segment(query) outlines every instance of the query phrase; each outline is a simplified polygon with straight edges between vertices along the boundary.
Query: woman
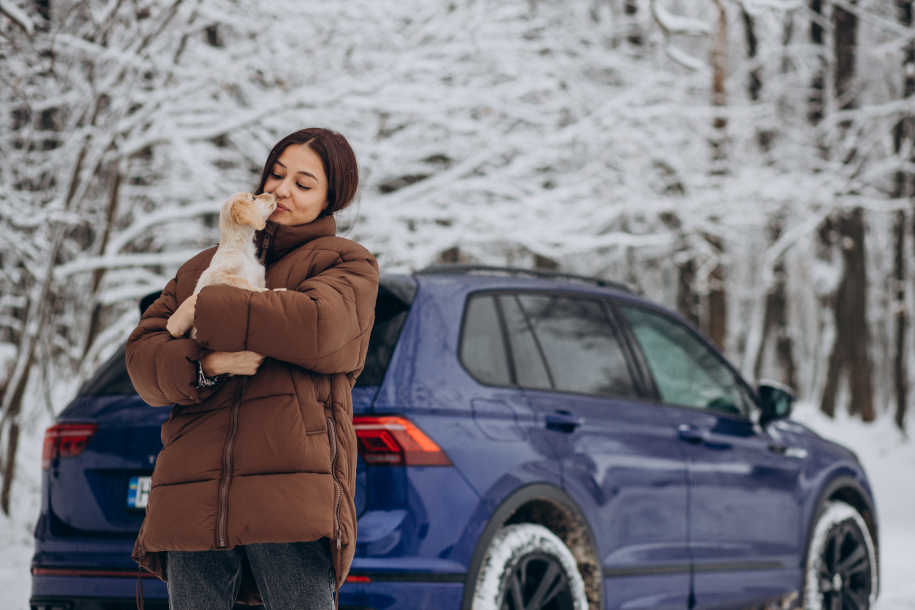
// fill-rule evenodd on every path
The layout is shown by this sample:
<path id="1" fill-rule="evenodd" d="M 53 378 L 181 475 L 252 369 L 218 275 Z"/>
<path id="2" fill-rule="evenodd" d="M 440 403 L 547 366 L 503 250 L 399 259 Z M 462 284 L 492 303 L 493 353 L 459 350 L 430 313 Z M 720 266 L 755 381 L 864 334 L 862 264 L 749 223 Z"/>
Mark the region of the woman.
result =
<path id="1" fill-rule="evenodd" d="M 367 249 L 335 235 L 334 213 L 351 204 L 359 184 L 355 154 L 341 135 L 325 129 L 306 129 L 287 136 L 274 147 L 265 164 L 258 193 L 274 193 L 278 206 L 255 241 L 266 268 L 267 292 L 253 292 L 225 286 L 210 286 L 192 296 L 198 278 L 208 266 L 216 248 L 208 249 L 184 264 L 156 302 L 146 312 L 127 343 L 127 367 L 135 387 L 146 402 L 154 406 L 175 405 L 161 432 L 164 447 L 157 458 L 147 512 L 132 554 L 139 564 L 169 583 L 171 609 L 230 609 L 235 601 L 265 604 L 269 610 L 333 608 L 333 593 L 345 579 L 355 550 L 356 519 L 353 501 L 356 449 L 352 418 L 351 388 L 362 368 L 373 321 L 378 281 L 378 265 Z M 197 327 L 196 341 L 185 336 L 192 326 Z"/>

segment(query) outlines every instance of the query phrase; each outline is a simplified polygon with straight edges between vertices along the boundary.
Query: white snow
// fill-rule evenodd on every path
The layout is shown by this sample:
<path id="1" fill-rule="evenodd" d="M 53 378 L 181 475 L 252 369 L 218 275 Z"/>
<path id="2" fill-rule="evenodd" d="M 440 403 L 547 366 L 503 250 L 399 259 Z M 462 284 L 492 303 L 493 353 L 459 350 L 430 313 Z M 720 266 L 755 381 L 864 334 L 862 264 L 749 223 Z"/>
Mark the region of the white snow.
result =
<path id="1" fill-rule="evenodd" d="M 11 19 L 30 35 L 34 33 L 34 25 L 27 13 L 11 0 L 0 0 L 0 13 L 7 15 Z"/>
<path id="2" fill-rule="evenodd" d="M 666 33 L 673 34 L 700 35 L 708 35 L 711 31 L 711 26 L 709 22 L 702 20 L 676 15 L 667 10 L 660 2 L 660 0 L 654 0 L 651 4 L 652 13 L 657 23 Z"/>

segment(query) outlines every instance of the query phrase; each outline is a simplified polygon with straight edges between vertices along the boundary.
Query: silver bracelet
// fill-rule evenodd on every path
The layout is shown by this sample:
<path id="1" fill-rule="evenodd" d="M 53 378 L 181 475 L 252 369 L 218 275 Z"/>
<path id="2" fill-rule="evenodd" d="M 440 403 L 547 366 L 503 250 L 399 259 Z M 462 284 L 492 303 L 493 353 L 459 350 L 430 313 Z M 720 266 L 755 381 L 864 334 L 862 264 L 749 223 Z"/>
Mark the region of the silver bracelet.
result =
<path id="1" fill-rule="evenodd" d="M 220 375 L 216 375 L 212 377 L 207 377 L 204 372 L 200 361 L 197 361 L 197 369 L 198 373 L 197 378 L 197 388 L 211 387 L 217 383 L 220 379 Z"/>

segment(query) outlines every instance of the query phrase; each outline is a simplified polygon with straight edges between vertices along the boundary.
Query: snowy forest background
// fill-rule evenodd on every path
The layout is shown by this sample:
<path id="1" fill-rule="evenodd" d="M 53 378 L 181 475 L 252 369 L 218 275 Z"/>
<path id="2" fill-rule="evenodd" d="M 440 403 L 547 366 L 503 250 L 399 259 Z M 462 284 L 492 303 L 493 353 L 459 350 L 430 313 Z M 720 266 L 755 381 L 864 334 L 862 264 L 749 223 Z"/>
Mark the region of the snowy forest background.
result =
<path id="1" fill-rule="evenodd" d="M 553 269 L 617 280 L 695 320 L 749 377 L 782 380 L 828 415 L 892 421 L 904 436 L 915 373 L 915 329 L 908 319 L 915 303 L 915 33 L 912 0 L 356 0 L 346 2 L 221 0 L 0 0 L 0 509 L 9 513 L 21 433 L 35 439 L 80 383 L 137 324 L 137 298 L 164 286 L 181 262 L 217 241 L 216 213 L 229 194 L 253 189 L 270 147 L 283 135 L 306 126 L 327 126 L 343 132 L 357 151 L 363 179 L 359 204 L 338 220 L 339 232 L 369 247 L 387 272 L 403 272 L 448 260 Z"/>

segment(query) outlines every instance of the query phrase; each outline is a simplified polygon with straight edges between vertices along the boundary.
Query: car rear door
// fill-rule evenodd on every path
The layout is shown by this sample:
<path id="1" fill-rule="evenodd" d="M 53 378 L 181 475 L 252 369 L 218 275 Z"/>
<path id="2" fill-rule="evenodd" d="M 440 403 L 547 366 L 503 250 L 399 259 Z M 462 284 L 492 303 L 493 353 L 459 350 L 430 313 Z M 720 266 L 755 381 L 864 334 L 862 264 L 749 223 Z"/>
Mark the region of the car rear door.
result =
<path id="1" fill-rule="evenodd" d="M 472 390 L 468 393 L 474 426 L 465 434 L 459 447 L 453 447 L 449 453 L 479 492 L 484 495 L 508 475 L 513 484 L 539 482 L 561 484 L 560 468 L 550 434 L 542 425 L 523 391 L 519 389 L 518 366 L 511 356 L 504 327 L 504 318 L 500 301 L 500 293 L 487 291 L 470 294 L 464 311 L 459 352 L 459 362 L 472 379 Z"/>
<path id="2" fill-rule="evenodd" d="M 696 609 L 742 607 L 791 594 L 800 586 L 800 511 L 798 481 L 802 455 L 784 455 L 781 444 L 750 418 L 755 401 L 745 384 L 714 348 L 683 323 L 658 311 L 629 304 L 618 304 L 657 388 L 660 403 L 676 428 L 680 445 L 688 455 L 690 487 L 689 535 L 694 575 L 693 587 Z"/>
<path id="3" fill-rule="evenodd" d="M 625 345 L 612 325 L 606 302 L 592 297 L 558 293 L 519 292 L 498 297 L 508 331 L 517 379 L 546 430 L 561 463 L 564 489 L 575 499 L 589 520 L 596 539 L 605 585 L 605 608 L 688 608 L 689 564 L 687 537 L 687 489 L 685 465 L 674 431 L 658 406 L 642 399 Z"/>

